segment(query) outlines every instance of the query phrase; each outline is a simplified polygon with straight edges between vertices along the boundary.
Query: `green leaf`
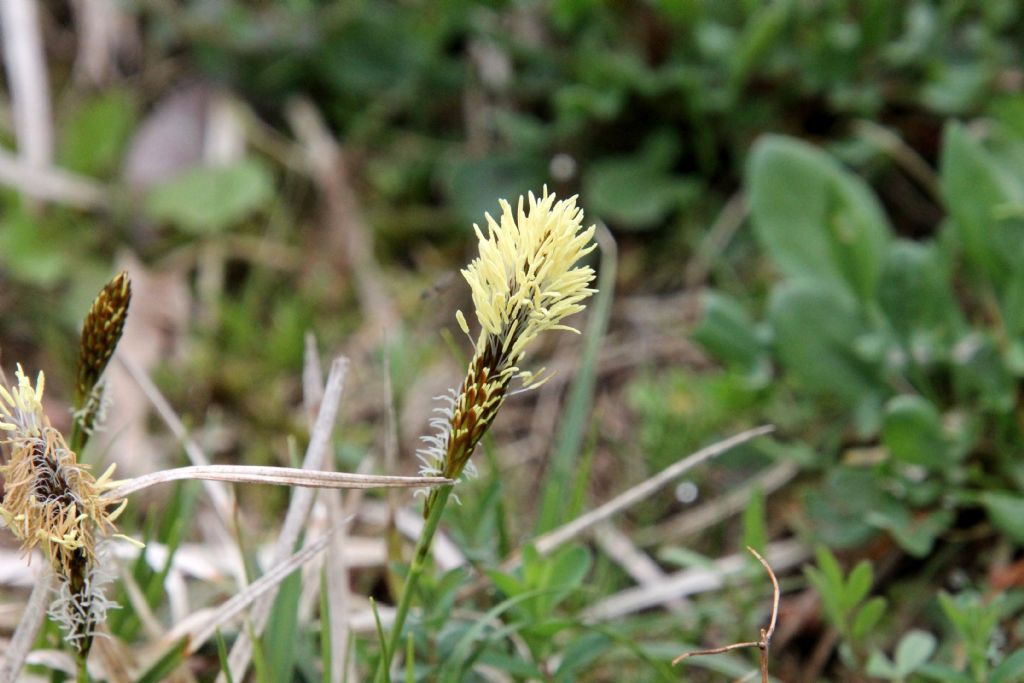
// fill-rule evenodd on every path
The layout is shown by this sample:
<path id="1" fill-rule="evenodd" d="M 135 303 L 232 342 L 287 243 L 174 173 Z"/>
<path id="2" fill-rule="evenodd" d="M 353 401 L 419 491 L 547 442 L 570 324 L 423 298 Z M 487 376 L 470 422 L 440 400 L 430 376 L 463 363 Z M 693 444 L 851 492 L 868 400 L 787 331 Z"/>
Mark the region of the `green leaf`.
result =
<path id="1" fill-rule="evenodd" d="M 885 612 L 887 605 L 885 598 L 879 596 L 875 596 L 870 599 L 861 607 L 853 621 L 851 628 L 851 634 L 854 640 L 859 641 L 863 640 L 876 626 Z"/>
<path id="2" fill-rule="evenodd" d="M 901 395 L 893 398 L 886 405 L 882 436 L 883 442 L 892 457 L 901 462 L 925 467 L 930 470 L 939 470 L 951 464 L 951 448 L 944 437 L 941 416 L 935 407 L 926 399 L 917 395 Z"/>
<path id="3" fill-rule="evenodd" d="M 959 321 L 959 314 L 955 306 L 947 272 L 935 245 L 898 240 L 892 244 L 886 255 L 879 284 L 879 302 L 888 320 L 895 330 L 905 337 L 916 331 L 934 330 L 943 326 L 951 326 Z"/>
<path id="4" fill-rule="evenodd" d="M 1001 294 L 1000 300 L 1003 316 L 1003 320 L 1007 334 L 1019 340 L 1024 342 L 1024 253 L 1022 253 L 1022 261 L 1010 277 Z"/>
<path id="5" fill-rule="evenodd" d="M 1024 544 L 1024 496 L 1014 494 L 992 491 L 982 493 L 981 500 L 993 524 L 1019 544 Z"/>
<path id="6" fill-rule="evenodd" d="M 868 512 L 865 518 L 867 522 L 887 531 L 897 543 L 912 556 L 920 558 L 926 557 L 931 551 L 937 538 L 951 526 L 954 516 L 952 510 L 941 510 L 913 515 L 905 507 L 893 505 Z"/>
<path id="7" fill-rule="evenodd" d="M 570 546 L 559 552 L 554 556 L 551 565 L 551 569 L 548 579 L 543 587 L 551 586 L 570 587 L 574 588 L 580 586 L 589 571 L 592 564 L 592 558 L 590 553 L 586 548 L 579 546 Z"/>
<path id="8" fill-rule="evenodd" d="M 804 496 L 808 517 L 814 520 L 818 537 L 827 541 L 834 548 L 848 548 L 860 545 L 878 534 L 877 529 L 866 522 L 865 517 L 870 511 L 886 504 L 886 496 L 879 488 L 876 475 L 869 469 L 844 466 L 830 468 L 821 484 L 805 492 Z"/>
<path id="9" fill-rule="evenodd" d="M 763 553 L 767 543 L 766 513 L 765 496 L 762 489 L 757 488 L 750 496 L 743 514 L 743 544 Z"/>
<path id="10" fill-rule="evenodd" d="M 750 192 L 750 205 L 756 236 L 786 276 L 807 278 L 815 282 L 817 287 L 832 287 L 863 300 L 874 300 L 885 253 L 890 240 L 891 231 L 886 217 L 874 195 L 862 180 L 845 170 L 826 153 L 804 142 L 789 138 L 771 135 L 763 137 L 756 145 L 749 160 L 746 177 Z"/>
<path id="11" fill-rule="evenodd" d="M 1013 653 L 997 665 L 990 675 L 990 683 L 1012 683 L 1016 681 L 1024 680 L 1024 649 L 1019 649 Z"/>
<path id="12" fill-rule="evenodd" d="M 451 655 L 446 659 L 437 673 L 435 679 L 442 682 L 463 680 L 460 676 L 464 668 L 473 656 L 472 650 L 474 643 L 480 640 L 488 640 L 503 636 L 515 631 L 517 627 L 494 628 L 492 624 L 497 623 L 496 618 L 520 603 L 551 592 L 543 589 L 534 589 L 506 599 L 495 606 L 477 620 L 473 626 L 466 630 L 456 645 Z M 489 633 L 484 632 L 489 628 L 493 630 Z"/>
<path id="13" fill-rule="evenodd" d="M 477 660 L 479 664 L 485 664 L 507 673 L 519 680 L 543 680 L 546 674 L 540 670 L 536 664 L 526 660 L 518 654 L 510 654 L 500 651 L 499 647 L 485 648 Z"/>
<path id="14" fill-rule="evenodd" d="M 968 259 L 975 272 L 998 287 L 1008 278 L 1013 269 L 1015 256 L 1020 244 L 1020 219 L 1007 219 L 1009 207 L 1016 207 L 1019 216 L 1020 207 L 1024 206 L 1024 193 L 1021 186 L 968 132 L 962 124 L 952 121 L 946 128 L 940 165 L 941 183 L 948 210 L 953 219 Z"/>
<path id="15" fill-rule="evenodd" d="M 228 651 L 226 644 L 220 629 L 215 630 L 215 638 L 217 647 L 218 659 L 221 673 L 224 675 L 226 683 L 235 683 L 230 669 Z"/>
<path id="16" fill-rule="evenodd" d="M 899 675 L 894 664 L 880 651 L 874 650 L 871 654 L 866 667 L 866 673 L 873 677 L 882 678 L 894 681 L 898 679 Z"/>
<path id="17" fill-rule="evenodd" d="M 709 351 L 727 364 L 733 364 L 745 370 L 753 370 L 765 355 L 765 350 L 754 332 L 754 324 L 741 304 L 728 295 L 714 291 L 707 291 L 701 298 L 703 309 L 701 319 L 693 333 L 694 339 Z"/>
<path id="18" fill-rule="evenodd" d="M 447 164 L 443 169 L 444 175 L 443 179 L 449 200 L 467 226 L 477 223 L 483 224 L 484 213 L 488 212 L 495 216 L 501 213 L 495 198 L 504 198 L 514 203 L 519 196 L 531 191 L 536 194 L 541 191 L 546 174 L 543 164 L 534 157 L 505 153 L 492 154 L 482 158 L 459 158 Z"/>
<path id="19" fill-rule="evenodd" d="M 611 157 L 595 163 L 585 173 L 583 183 L 583 196 L 592 215 L 600 217 L 617 228 L 645 230 L 657 227 L 672 212 L 691 203 L 699 196 L 701 184 L 693 179 L 672 174 L 668 169 L 653 161 L 647 156 L 630 155 L 622 157 Z"/>
<path id="20" fill-rule="evenodd" d="M 612 639 L 602 633 L 588 633 L 568 643 L 561 653 L 562 659 L 555 673 L 555 681 L 572 680 L 571 676 L 581 671 L 607 653 Z"/>
<path id="21" fill-rule="evenodd" d="M 298 605 L 302 587 L 302 570 L 296 570 L 282 581 L 263 635 L 261 640 L 266 657 L 269 680 L 278 681 L 292 680 L 299 637 L 301 632 L 298 626 Z"/>
<path id="22" fill-rule="evenodd" d="M 905 678 L 914 672 L 930 658 L 936 649 L 937 642 L 935 636 L 925 631 L 915 629 L 907 633 L 899 642 L 894 657 L 894 662 L 899 676 Z"/>
<path id="23" fill-rule="evenodd" d="M 0 207 L 0 223 L 0 268 L 8 271 L 16 280 L 42 288 L 53 287 L 67 275 L 74 251 L 61 244 L 61 240 L 50 236 L 50 231 L 38 225 L 20 205 L 12 208 Z"/>
<path id="24" fill-rule="evenodd" d="M 223 231 L 240 222 L 255 212 L 267 206 L 273 198 L 273 181 L 270 171 L 261 163 L 250 159 L 224 166 L 215 166 L 192 169 L 153 189 L 147 198 L 146 209 L 152 218 L 170 223 L 184 231 L 194 234 L 214 233 Z"/>
<path id="25" fill-rule="evenodd" d="M 189 643 L 189 639 L 186 635 L 176 642 L 151 666 L 139 676 L 136 683 L 157 683 L 168 679 L 170 674 L 185 661 L 186 653 Z"/>
<path id="26" fill-rule="evenodd" d="M 858 562 L 847 578 L 844 598 L 847 609 L 851 610 L 868 596 L 873 583 L 873 571 L 870 561 L 865 559 Z"/>
<path id="27" fill-rule="evenodd" d="M 871 367 L 858 357 L 854 343 L 868 329 L 853 302 L 835 290 L 806 282 L 788 282 L 776 287 L 770 299 L 768 317 L 775 334 L 774 344 L 778 357 L 789 373 L 815 394 L 839 396 L 848 404 L 856 404 L 879 391 L 876 368 Z"/>
<path id="28" fill-rule="evenodd" d="M 1010 414 L 1017 406 L 1017 382 L 1008 364 L 1011 359 L 1005 357 L 996 338 L 990 333 L 978 329 L 957 342 L 957 353 L 953 355 L 953 372 L 954 384 L 957 395 L 962 402 L 975 401 L 984 409 L 1003 414 Z"/>
<path id="29" fill-rule="evenodd" d="M 58 157 L 62 166 L 81 174 L 93 176 L 107 175 L 116 169 L 121 157 L 122 150 L 135 122 L 136 108 L 132 94 L 126 90 L 111 89 L 88 100 L 65 122 Z"/>
<path id="30" fill-rule="evenodd" d="M 527 589 L 526 585 L 515 576 L 495 570 L 488 570 L 486 573 L 492 583 L 507 597 L 512 597 L 526 591 Z"/>
<path id="31" fill-rule="evenodd" d="M 778 42 L 789 16 L 791 3 L 785 2 L 775 2 L 761 6 L 747 17 L 742 34 L 738 41 L 738 49 L 732 52 L 729 64 L 730 86 L 737 91 L 746 81 L 750 73 L 759 66 L 769 52 Z"/>

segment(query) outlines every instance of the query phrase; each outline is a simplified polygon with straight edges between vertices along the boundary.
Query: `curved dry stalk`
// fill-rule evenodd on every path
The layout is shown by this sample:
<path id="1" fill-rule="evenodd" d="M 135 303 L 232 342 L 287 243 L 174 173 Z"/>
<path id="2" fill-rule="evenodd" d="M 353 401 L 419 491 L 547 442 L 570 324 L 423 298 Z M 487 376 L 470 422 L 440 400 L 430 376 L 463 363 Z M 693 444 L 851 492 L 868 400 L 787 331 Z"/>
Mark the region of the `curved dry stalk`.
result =
<path id="1" fill-rule="evenodd" d="M 780 590 L 776 576 L 768 562 L 753 547 L 747 546 L 747 550 L 752 554 L 765 569 L 771 581 L 773 588 L 773 597 L 771 614 L 769 626 L 760 630 L 759 639 L 755 641 L 736 643 L 721 647 L 684 653 L 675 658 L 672 662 L 673 666 L 690 657 L 718 654 L 741 648 L 756 647 L 760 649 L 760 671 L 762 683 L 769 683 L 768 659 L 770 643 L 776 627 L 780 597 Z"/>
<path id="2" fill-rule="evenodd" d="M 358 489 L 379 488 L 416 488 L 454 484 L 453 480 L 441 477 L 403 476 L 385 476 L 305 470 L 300 468 L 265 466 L 219 465 L 188 466 L 161 471 L 126 480 L 118 487 L 106 493 L 105 497 L 120 499 L 151 486 L 178 480 L 191 479 L 244 483 L 283 485 L 307 488 Z"/>
<path id="3" fill-rule="evenodd" d="M 749 564 L 749 558 L 740 552 L 717 560 L 707 567 L 694 567 L 669 574 L 660 585 L 629 587 L 609 596 L 587 607 L 582 614 L 582 619 L 589 623 L 609 622 L 646 609 L 660 607 L 671 599 L 696 595 L 723 588 L 729 578 L 742 572 Z M 801 565 L 810 555 L 808 548 L 799 540 L 787 539 L 768 544 L 765 556 L 776 572 L 785 571 Z"/>

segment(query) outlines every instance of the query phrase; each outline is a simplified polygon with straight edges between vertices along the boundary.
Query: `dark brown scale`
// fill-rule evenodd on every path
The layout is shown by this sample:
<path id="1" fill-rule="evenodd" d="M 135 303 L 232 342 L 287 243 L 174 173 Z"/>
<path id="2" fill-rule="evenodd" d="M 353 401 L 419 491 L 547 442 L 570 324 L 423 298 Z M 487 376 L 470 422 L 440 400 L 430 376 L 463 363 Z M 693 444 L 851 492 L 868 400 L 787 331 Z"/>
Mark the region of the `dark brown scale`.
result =
<path id="1" fill-rule="evenodd" d="M 77 637 L 71 640 L 83 658 L 87 656 L 90 650 L 93 639 L 92 635 L 95 625 L 91 610 L 87 600 L 83 599 L 87 588 L 86 582 L 89 566 L 89 558 L 83 549 L 78 549 L 73 552 L 69 565 L 70 575 L 66 577 L 71 593 L 75 598 L 75 603 L 84 606 L 85 618 L 79 623 Z"/>

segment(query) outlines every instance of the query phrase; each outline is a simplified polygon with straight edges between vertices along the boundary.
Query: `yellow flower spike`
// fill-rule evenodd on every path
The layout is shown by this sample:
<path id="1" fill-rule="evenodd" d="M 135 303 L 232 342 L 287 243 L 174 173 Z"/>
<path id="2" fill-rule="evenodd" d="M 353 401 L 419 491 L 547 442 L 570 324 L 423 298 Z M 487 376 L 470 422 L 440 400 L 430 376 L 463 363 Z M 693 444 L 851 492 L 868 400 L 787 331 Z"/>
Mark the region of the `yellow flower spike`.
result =
<path id="1" fill-rule="evenodd" d="M 541 196 L 520 197 L 514 211 L 510 203 L 502 199 L 499 219 L 485 214 L 486 232 L 476 223 L 473 227 L 479 243 L 479 255 L 461 272 L 471 290 L 476 317 L 481 329 L 475 343 L 475 351 L 460 389 L 440 398 L 447 404 L 440 411 L 443 416 L 430 422 L 437 432 L 423 439 L 427 445 L 419 450 L 423 474 L 437 474 L 458 479 L 476 446 L 493 421 L 508 392 L 510 381 L 517 376 L 525 389 L 534 388 L 549 378 L 520 368 L 527 346 L 543 331 L 555 329 L 579 331 L 562 323 L 563 319 L 584 309 L 583 301 L 596 292 L 589 287 L 595 276 L 592 267 L 576 264 L 597 247 L 593 242 L 595 227 L 582 228 L 583 212 L 576 205 L 576 196 L 560 201 L 545 188 Z M 461 310 L 455 316 L 462 332 L 469 334 L 469 326 Z M 425 509 L 426 516 L 438 493 L 430 492 Z"/>

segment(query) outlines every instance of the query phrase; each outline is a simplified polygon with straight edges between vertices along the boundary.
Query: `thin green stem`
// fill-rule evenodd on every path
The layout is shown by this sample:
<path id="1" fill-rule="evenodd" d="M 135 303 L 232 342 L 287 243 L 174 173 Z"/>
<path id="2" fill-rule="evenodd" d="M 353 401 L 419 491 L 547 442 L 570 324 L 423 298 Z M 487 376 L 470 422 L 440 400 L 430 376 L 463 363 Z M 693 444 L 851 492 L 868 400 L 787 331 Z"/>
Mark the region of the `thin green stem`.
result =
<path id="1" fill-rule="evenodd" d="M 420 534 L 402 591 L 389 638 L 378 665 L 374 681 L 378 683 L 386 683 L 392 660 L 400 644 L 402 631 L 419 579 L 425 568 L 431 545 L 445 507 L 452 491 L 452 486 L 443 486 L 436 489 L 431 493 L 436 493 L 436 498 L 431 502 L 430 513 Z"/>
<path id="2" fill-rule="evenodd" d="M 76 683 L 90 683 L 90 678 L 88 673 L 86 656 L 79 655 L 77 658 Z"/>

